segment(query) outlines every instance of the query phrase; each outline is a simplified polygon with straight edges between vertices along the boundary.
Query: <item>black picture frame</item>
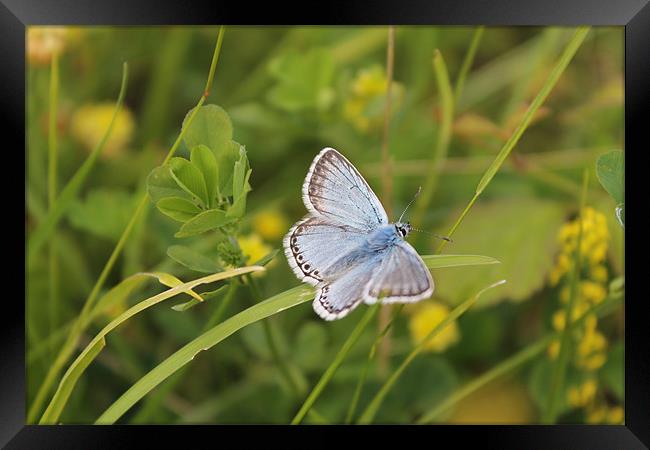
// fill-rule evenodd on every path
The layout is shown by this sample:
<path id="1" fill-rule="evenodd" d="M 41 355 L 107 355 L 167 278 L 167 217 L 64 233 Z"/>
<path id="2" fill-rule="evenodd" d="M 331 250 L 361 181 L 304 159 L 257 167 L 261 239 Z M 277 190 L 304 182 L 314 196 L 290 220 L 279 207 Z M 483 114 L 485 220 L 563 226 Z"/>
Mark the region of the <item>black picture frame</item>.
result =
<path id="1" fill-rule="evenodd" d="M 642 179 L 642 154 L 648 147 L 644 121 L 650 102 L 650 9 L 647 0 L 464 0 L 410 0 L 398 2 L 329 1 L 281 8 L 277 2 L 262 3 L 193 1 L 189 2 L 165 2 L 142 0 L 92 2 L 85 0 L 0 0 L 0 54 L 2 58 L 0 83 L 3 137 L 14 137 L 16 155 L 25 141 L 25 32 L 28 25 L 155 25 L 178 24 L 269 24 L 339 25 L 344 24 L 371 25 L 557 25 L 561 26 L 596 25 L 625 26 L 625 142 L 627 158 L 626 191 L 631 196 L 643 191 L 633 189 Z M 452 442 L 460 448 L 471 442 L 492 448 L 548 449 L 552 448 L 629 449 L 650 447 L 650 350 L 644 305 L 646 298 L 634 273 L 639 265 L 627 263 L 626 292 L 632 292 L 625 304 L 625 425 L 438 426 L 395 428 L 378 426 L 362 427 L 264 427 L 264 439 L 273 439 L 272 434 L 293 432 L 297 436 L 289 442 L 314 442 L 300 439 L 306 431 L 320 433 L 327 439 L 331 432 L 358 433 L 379 438 L 395 437 L 404 442 L 404 432 L 418 434 L 433 445 L 437 442 Z M 134 445 L 155 434 L 157 440 L 192 439 L 185 442 L 197 442 L 231 428 L 144 426 L 43 426 L 25 425 L 25 307 L 15 297 L 4 299 L 0 345 L 0 444 L 12 448 L 110 448 Z M 642 251 L 636 243 L 641 234 L 643 210 L 628 199 L 625 241 L 634 243 L 625 254 L 626 262 Z M 257 435 L 238 428 L 236 432 L 243 444 Z M 15 179 L 4 179 L 14 188 L 4 192 L 15 192 Z M 24 249 L 18 250 L 16 241 L 16 253 L 24 255 Z"/>

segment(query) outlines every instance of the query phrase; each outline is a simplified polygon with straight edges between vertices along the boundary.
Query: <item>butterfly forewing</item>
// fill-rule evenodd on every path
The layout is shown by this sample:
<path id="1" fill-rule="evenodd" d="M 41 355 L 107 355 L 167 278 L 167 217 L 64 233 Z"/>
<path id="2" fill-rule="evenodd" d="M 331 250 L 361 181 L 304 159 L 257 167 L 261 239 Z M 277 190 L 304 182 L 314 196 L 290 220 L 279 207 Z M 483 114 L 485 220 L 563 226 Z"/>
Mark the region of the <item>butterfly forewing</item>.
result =
<path id="1" fill-rule="evenodd" d="M 434 284 L 429 270 L 415 250 L 410 244 L 404 241 L 400 241 L 387 250 L 381 261 L 379 268 L 369 282 L 365 294 L 365 303 L 375 303 L 381 296 L 381 301 L 386 303 L 403 302 L 415 302 L 430 297 L 433 292 Z"/>
<path id="2" fill-rule="evenodd" d="M 382 224 L 388 223 L 386 212 L 376 196 L 362 176 L 346 158 L 337 151 L 331 148 L 325 148 L 315 158 L 308 173 L 303 186 L 303 200 L 307 209 L 315 215 L 324 217 L 333 221 L 367 231 L 371 230 Z"/>

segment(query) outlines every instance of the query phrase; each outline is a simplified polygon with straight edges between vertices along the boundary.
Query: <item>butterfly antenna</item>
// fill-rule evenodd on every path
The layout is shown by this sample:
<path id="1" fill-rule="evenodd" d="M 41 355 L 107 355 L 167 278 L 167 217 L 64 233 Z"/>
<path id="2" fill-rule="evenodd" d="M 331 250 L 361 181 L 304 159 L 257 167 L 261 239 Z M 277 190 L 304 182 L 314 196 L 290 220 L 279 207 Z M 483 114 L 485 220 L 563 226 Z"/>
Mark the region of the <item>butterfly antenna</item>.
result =
<path id="1" fill-rule="evenodd" d="M 448 242 L 452 242 L 453 244 L 453 240 L 450 238 L 446 236 L 442 236 L 426 231 L 414 228 L 411 228 L 412 231 L 415 231 L 431 235 L 439 239 L 444 240 Z"/>
<path id="2" fill-rule="evenodd" d="M 421 186 L 420 186 L 415 194 L 413 198 L 406 207 L 402 214 L 400 216 L 398 220 L 400 223 L 404 215 L 413 202 L 416 200 L 419 195 L 421 191 Z"/>

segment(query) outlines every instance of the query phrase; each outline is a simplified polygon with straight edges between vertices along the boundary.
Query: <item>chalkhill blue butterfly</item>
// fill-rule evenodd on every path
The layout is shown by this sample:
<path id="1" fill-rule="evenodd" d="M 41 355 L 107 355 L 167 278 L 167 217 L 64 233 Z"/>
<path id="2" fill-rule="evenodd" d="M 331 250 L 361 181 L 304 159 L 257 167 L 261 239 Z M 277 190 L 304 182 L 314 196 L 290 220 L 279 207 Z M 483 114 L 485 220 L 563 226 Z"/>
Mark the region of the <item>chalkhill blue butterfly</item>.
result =
<path id="1" fill-rule="evenodd" d="M 333 148 L 325 148 L 314 158 L 302 188 L 302 199 L 309 213 L 293 226 L 283 240 L 285 254 L 292 269 L 299 279 L 316 287 L 317 291 L 313 303 L 314 311 L 324 320 L 335 320 L 345 316 L 362 302 L 372 304 L 381 299 L 381 303 L 414 302 L 430 297 L 434 289 L 434 282 L 428 269 L 416 251 L 405 239 L 411 229 L 410 224 L 400 222 L 390 223 L 382 205 L 368 184 L 355 167 L 343 155 Z"/>

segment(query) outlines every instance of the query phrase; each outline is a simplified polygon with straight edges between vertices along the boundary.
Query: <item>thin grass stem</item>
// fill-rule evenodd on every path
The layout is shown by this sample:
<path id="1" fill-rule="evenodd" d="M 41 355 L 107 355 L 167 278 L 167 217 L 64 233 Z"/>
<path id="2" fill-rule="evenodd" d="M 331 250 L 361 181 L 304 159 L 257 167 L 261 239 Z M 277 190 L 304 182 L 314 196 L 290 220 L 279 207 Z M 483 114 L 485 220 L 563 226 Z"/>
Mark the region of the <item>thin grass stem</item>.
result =
<path id="1" fill-rule="evenodd" d="M 48 210 L 51 211 L 55 203 L 58 183 L 57 178 L 58 143 L 57 140 L 57 112 L 59 81 L 59 54 L 56 52 L 52 55 L 49 92 L 48 156 Z M 55 238 L 49 241 L 49 333 L 54 332 L 58 323 L 58 318 L 59 300 L 58 296 L 59 290 L 58 275 L 57 240 Z M 53 358 L 55 347 L 51 345 L 50 349 Z"/>

